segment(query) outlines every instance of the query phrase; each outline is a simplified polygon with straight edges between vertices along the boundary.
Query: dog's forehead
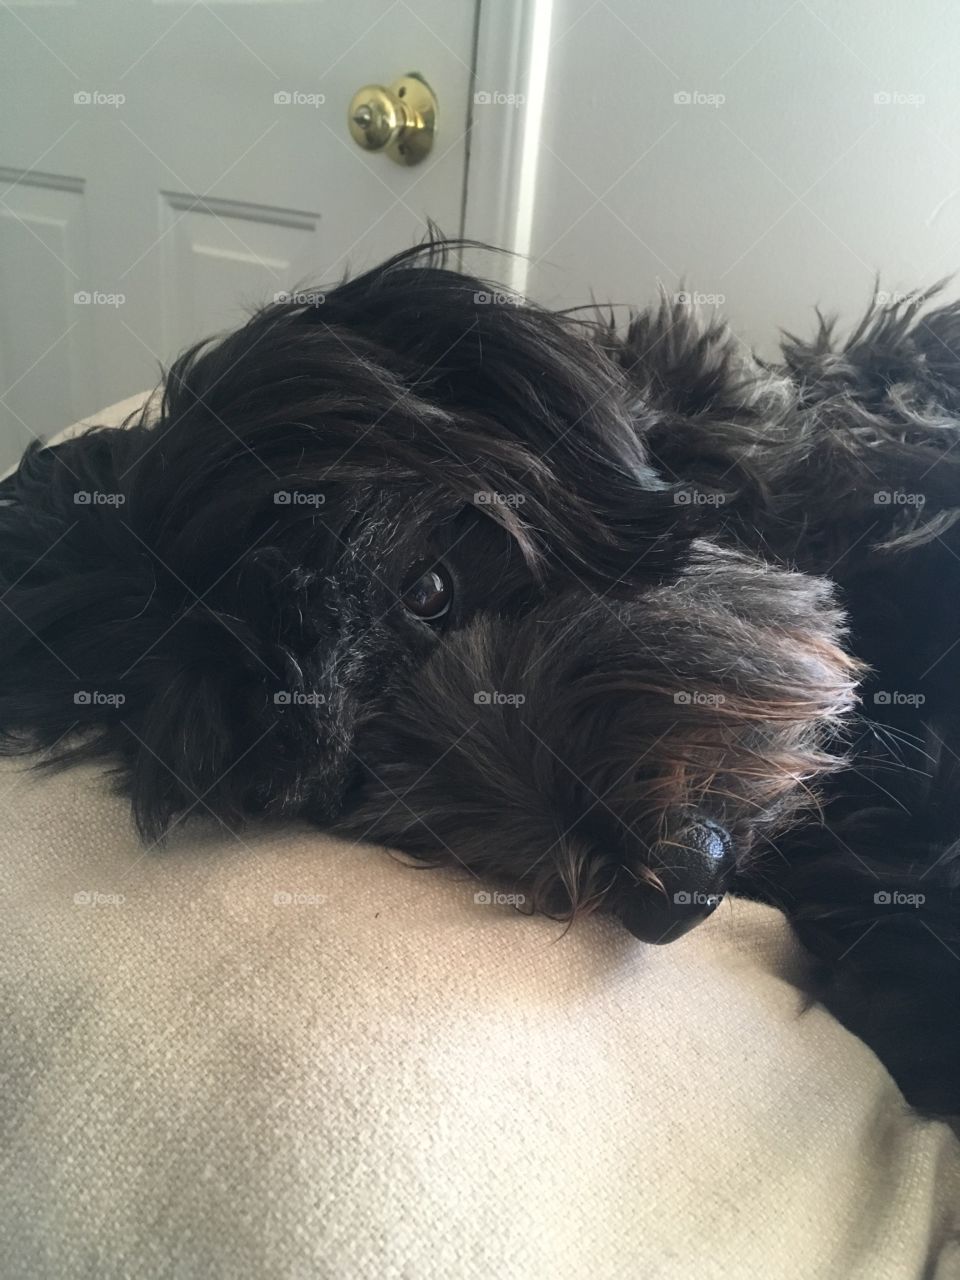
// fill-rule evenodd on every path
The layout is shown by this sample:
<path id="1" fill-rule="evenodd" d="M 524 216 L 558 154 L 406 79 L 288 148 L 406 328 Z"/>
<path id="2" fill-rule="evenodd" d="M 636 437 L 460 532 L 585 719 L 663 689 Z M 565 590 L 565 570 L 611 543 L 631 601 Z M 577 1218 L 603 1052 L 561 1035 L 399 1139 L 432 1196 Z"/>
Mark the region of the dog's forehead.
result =
<path id="1" fill-rule="evenodd" d="M 386 560 L 427 549 L 432 540 L 454 525 L 465 504 L 455 496 L 423 482 L 414 484 L 407 481 L 394 486 L 384 485 L 368 487 L 359 495 L 342 494 L 343 507 L 341 525 L 336 539 L 345 560 L 355 562 Z"/>

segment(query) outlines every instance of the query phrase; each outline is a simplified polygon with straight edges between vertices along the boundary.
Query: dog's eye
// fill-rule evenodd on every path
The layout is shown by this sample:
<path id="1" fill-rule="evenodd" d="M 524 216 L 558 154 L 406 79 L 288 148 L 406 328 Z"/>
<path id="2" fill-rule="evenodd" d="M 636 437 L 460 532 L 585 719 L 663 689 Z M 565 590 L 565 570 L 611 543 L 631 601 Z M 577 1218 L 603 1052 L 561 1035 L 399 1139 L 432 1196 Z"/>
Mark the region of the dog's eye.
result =
<path id="1" fill-rule="evenodd" d="M 449 611 L 453 596 L 453 586 L 449 575 L 442 566 L 438 565 L 418 573 L 404 590 L 401 598 L 404 606 L 410 613 L 424 621 L 431 622 L 439 620 Z"/>

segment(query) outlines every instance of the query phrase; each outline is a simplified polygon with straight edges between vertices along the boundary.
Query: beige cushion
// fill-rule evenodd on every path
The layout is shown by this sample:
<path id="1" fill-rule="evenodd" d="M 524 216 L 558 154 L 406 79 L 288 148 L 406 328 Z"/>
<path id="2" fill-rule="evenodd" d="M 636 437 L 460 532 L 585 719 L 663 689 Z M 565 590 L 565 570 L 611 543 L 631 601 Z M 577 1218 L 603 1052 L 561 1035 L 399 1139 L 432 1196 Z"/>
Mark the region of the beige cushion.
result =
<path id="1" fill-rule="evenodd" d="M 131 829 L 127 805 L 93 766 L 43 778 L 10 761 L 0 763 L 0 1001 L 0 1273 L 9 1276 L 137 1279 L 202 1277 L 497 1278 L 872 1280 L 960 1276 L 960 1146 L 945 1125 L 915 1118 L 874 1056 L 820 1008 L 802 1013 L 802 959 L 780 915 L 762 906 L 728 900 L 703 927 L 667 949 L 644 948 L 611 922 L 589 921 L 562 937 L 560 926 L 475 900 L 476 882 L 448 873 L 411 869 L 379 849 L 344 844 L 299 827 L 228 833 L 200 825 L 180 833 L 166 849 L 143 850 Z"/>
<path id="2" fill-rule="evenodd" d="M 54 435 L 47 443 L 53 445 L 61 443 L 83 433 L 92 427 L 121 425 L 149 401 L 154 411 L 159 404 L 160 388 L 156 388 L 152 391 L 137 393 L 108 407 L 99 413 L 70 425 Z"/>
<path id="3" fill-rule="evenodd" d="M 79 421 L 60 430 L 43 443 L 50 445 L 57 445 L 75 437 L 96 426 L 114 426 L 123 424 L 130 416 L 142 409 L 147 402 L 151 402 L 151 412 L 155 411 L 159 405 L 160 387 L 148 392 L 140 392 L 114 404 L 97 414 Z M 15 464 L 0 472 L 0 480 L 10 475 L 16 468 Z"/>
<path id="4" fill-rule="evenodd" d="M 759 905 L 728 901 L 706 925 L 667 949 L 645 948 L 612 923 L 589 921 L 562 937 L 558 925 L 475 900 L 476 881 L 407 867 L 378 849 L 340 843 L 308 829 L 184 832 L 165 851 L 138 848 L 125 806 L 92 766 L 40 780 L 7 761 L 0 769 L 5 820 L 0 841 L 2 1060 L 0 1223 L 5 1275 L 82 1277 L 562 1277 L 793 1277 L 847 1280 L 960 1275 L 960 1246 L 946 1235 L 960 1224 L 960 1151 L 947 1127 L 913 1119 L 874 1056 L 820 1009 L 801 1014 L 797 955 L 780 915 Z"/>

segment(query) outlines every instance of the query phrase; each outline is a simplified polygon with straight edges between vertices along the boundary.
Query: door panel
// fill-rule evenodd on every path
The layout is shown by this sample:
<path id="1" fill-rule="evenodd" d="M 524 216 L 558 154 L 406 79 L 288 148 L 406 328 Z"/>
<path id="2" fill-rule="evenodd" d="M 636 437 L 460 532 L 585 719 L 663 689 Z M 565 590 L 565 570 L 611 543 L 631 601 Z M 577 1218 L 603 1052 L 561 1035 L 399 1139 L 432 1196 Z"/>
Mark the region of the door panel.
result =
<path id="1" fill-rule="evenodd" d="M 157 368 L 198 337 L 238 322 L 246 309 L 300 286 L 324 284 L 421 238 L 428 216 L 451 234 L 460 231 L 476 0 L 417 0 L 415 11 L 401 0 L 355 0 L 344 6 L 318 0 L 229 3 L 152 3 L 148 0 L 82 0 L 70 5 L 0 5 L 0 103 L 7 126 L 0 153 L 0 207 L 3 242 L 0 332 L 0 467 L 12 461 L 25 442 L 156 382 Z M 346 106 L 361 84 L 389 82 L 414 69 L 429 81 L 439 100 L 439 128 L 433 154 L 411 169 L 356 148 L 346 128 Z"/>
<path id="2" fill-rule="evenodd" d="M 166 192 L 161 223 L 164 257 L 163 320 L 165 348 L 170 349 L 239 323 L 252 307 L 274 297 L 298 278 L 308 279 L 323 255 L 318 233 L 320 215 L 234 201 L 202 199 Z"/>
<path id="3" fill-rule="evenodd" d="M 97 395 L 95 362 L 91 358 L 91 333 L 82 308 L 91 306 L 79 287 L 87 271 L 88 249 L 84 181 L 59 175 L 3 169 L 0 175 L 6 194 L 0 209 L 0 258 L 3 286 L 0 308 L 0 376 L 4 390 L 4 448 L 0 458 L 22 450 L 33 436 L 31 425 L 38 418 L 56 422 L 70 416 L 73 404 L 88 402 Z"/>

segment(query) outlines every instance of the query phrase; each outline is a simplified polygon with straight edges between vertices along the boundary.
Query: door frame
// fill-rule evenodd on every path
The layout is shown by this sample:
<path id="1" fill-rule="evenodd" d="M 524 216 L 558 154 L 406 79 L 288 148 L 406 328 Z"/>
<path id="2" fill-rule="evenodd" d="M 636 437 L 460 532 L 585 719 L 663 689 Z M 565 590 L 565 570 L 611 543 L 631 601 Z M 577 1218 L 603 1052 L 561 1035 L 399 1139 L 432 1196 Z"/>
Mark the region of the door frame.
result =
<path id="1" fill-rule="evenodd" d="M 550 56 L 555 0 L 477 0 L 478 6 L 473 75 L 468 109 L 470 114 L 464 197 L 463 235 L 511 251 L 514 256 L 503 259 L 504 282 L 522 295 L 526 290 L 537 187 L 538 163 Z M 503 102 L 478 103 L 478 94 L 502 95 Z"/>

